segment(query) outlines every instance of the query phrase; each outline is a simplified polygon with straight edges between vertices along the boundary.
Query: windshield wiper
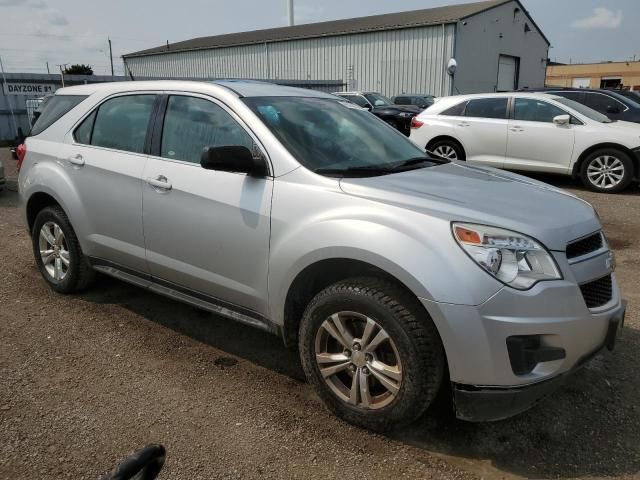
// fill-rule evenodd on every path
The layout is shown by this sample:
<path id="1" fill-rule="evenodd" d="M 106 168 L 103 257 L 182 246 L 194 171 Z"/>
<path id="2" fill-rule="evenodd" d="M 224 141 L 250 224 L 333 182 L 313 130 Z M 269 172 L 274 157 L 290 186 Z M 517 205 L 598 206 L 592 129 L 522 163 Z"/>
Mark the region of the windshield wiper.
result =
<path id="1" fill-rule="evenodd" d="M 396 168 L 372 165 L 367 166 L 348 167 L 343 169 L 335 168 L 319 168 L 314 170 L 314 173 L 332 175 L 360 175 L 364 174 L 368 176 L 382 175 L 394 173 L 398 173 Z"/>

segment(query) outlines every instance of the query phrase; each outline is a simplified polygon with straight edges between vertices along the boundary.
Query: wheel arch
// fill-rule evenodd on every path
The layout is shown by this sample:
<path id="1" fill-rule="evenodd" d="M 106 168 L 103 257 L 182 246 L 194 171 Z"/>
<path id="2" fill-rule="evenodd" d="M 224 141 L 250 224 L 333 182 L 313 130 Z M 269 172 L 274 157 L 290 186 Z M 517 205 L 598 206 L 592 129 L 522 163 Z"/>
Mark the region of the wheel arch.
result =
<path id="1" fill-rule="evenodd" d="M 38 213 L 43 209 L 49 206 L 57 206 L 61 208 L 67 213 L 66 211 L 59 201 L 50 194 L 43 191 L 36 191 L 27 200 L 25 209 L 27 225 L 29 232 L 32 232 L 33 226 Z"/>
<path id="2" fill-rule="evenodd" d="M 416 299 L 416 303 L 428 316 L 429 313 L 418 299 L 419 295 L 403 281 L 385 269 L 363 260 L 343 257 L 321 259 L 305 266 L 294 278 L 290 284 L 286 294 L 283 311 L 283 326 L 282 330 L 284 343 L 289 348 L 296 348 L 298 341 L 298 330 L 303 313 L 311 299 L 327 287 L 341 280 L 353 277 L 366 276 L 373 276 L 386 279 Z"/>
<path id="3" fill-rule="evenodd" d="M 429 140 L 426 146 L 426 150 L 432 150 L 431 146 L 440 141 L 445 140 L 454 142 L 459 146 L 462 151 L 463 155 L 463 159 L 466 159 L 466 150 L 464 146 L 460 140 L 450 135 L 445 134 L 441 134 Z"/>
<path id="4" fill-rule="evenodd" d="M 636 179 L 640 176 L 640 161 L 631 149 L 615 142 L 605 142 L 590 146 L 582 152 L 576 161 L 573 166 L 572 173 L 572 177 L 579 177 L 583 163 L 590 154 L 598 150 L 606 148 L 620 150 L 629 156 L 634 167 L 633 178 Z"/>

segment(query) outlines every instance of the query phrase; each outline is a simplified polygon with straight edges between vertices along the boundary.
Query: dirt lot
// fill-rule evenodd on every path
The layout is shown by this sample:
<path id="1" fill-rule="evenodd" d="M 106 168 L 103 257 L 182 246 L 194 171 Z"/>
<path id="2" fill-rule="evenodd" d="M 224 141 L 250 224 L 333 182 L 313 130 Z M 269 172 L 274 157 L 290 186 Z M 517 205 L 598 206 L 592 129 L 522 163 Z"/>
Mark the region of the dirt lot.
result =
<path id="1" fill-rule="evenodd" d="M 328 413 L 305 382 L 296 355 L 284 349 L 279 339 L 104 277 L 86 294 L 69 297 L 54 294 L 42 281 L 32 259 L 30 239 L 18 220 L 16 187 L 11 168 L 15 164 L 3 148 L 0 155 L 9 170 L 9 186 L 0 193 L 0 445 L 0 478 L 96 478 L 133 450 L 150 442 L 162 442 L 169 450 L 163 478 L 510 478 L 603 477 L 640 478 L 640 380 L 638 360 L 640 349 L 640 225 L 640 194 L 637 187 L 626 195 L 610 196 L 586 193 L 570 181 L 552 177 L 543 179 L 569 189 L 596 205 L 618 258 L 618 277 L 629 306 L 626 327 L 614 353 L 600 356 L 579 372 L 559 392 L 518 418 L 491 424 L 466 424 L 437 409 L 412 427 L 386 436 L 374 435 L 342 423 Z"/>

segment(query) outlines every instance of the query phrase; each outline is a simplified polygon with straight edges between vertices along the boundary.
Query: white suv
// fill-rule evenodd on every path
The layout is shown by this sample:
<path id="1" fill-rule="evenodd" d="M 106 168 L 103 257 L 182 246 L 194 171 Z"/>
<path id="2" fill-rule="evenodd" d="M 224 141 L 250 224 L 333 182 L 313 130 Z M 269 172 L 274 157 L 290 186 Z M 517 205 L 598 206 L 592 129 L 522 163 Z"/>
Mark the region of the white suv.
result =
<path id="1" fill-rule="evenodd" d="M 510 93 L 454 96 L 441 99 L 413 120 L 410 139 L 420 146 L 443 157 L 494 167 L 517 170 L 551 172 L 580 177 L 585 185 L 592 190 L 611 193 L 623 191 L 637 177 L 640 158 L 640 125 L 621 121 L 613 121 L 598 112 L 567 98 L 547 94 L 546 93 Z"/>

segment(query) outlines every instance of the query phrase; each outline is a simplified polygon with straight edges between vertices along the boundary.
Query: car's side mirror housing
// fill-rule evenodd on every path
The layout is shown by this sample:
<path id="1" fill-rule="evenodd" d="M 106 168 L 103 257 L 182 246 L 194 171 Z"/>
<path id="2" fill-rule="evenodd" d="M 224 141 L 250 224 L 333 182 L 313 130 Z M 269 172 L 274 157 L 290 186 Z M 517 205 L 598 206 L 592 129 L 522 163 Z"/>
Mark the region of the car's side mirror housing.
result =
<path id="1" fill-rule="evenodd" d="M 562 126 L 567 125 L 570 123 L 571 119 L 570 115 L 566 114 L 564 115 L 559 115 L 554 117 L 553 119 L 553 123 L 559 126 Z"/>
<path id="2" fill-rule="evenodd" d="M 235 146 L 215 146 L 205 147 L 202 155 L 200 163 L 203 169 L 231 172 L 245 173 L 250 176 L 263 177 L 267 175 L 268 171 L 266 162 L 262 155 L 255 156 L 247 146 L 233 145 Z"/>
<path id="3" fill-rule="evenodd" d="M 371 105 L 367 105 L 363 107 L 365 109 L 370 112 L 372 111 L 372 107 Z"/>
<path id="4" fill-rule="evenodd" d="M 607 113 L 617 114 L 620 113 L 620 110 L 618 106 L 614 105 L 608 105 L 607 108 Z"/>

